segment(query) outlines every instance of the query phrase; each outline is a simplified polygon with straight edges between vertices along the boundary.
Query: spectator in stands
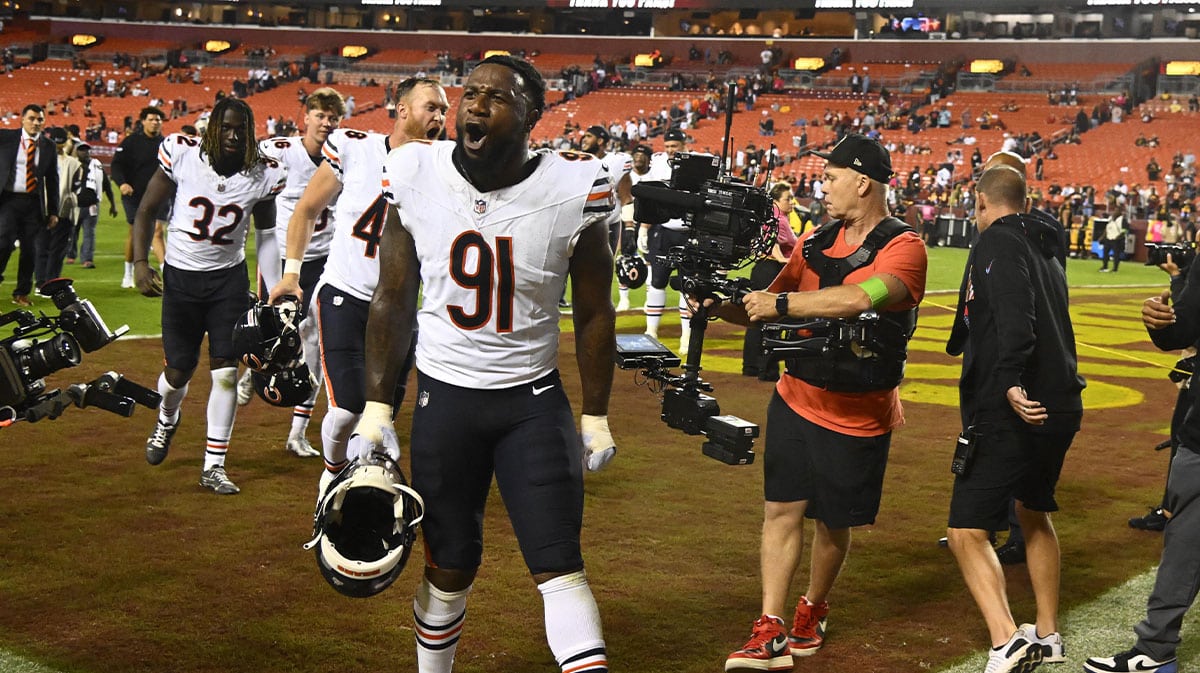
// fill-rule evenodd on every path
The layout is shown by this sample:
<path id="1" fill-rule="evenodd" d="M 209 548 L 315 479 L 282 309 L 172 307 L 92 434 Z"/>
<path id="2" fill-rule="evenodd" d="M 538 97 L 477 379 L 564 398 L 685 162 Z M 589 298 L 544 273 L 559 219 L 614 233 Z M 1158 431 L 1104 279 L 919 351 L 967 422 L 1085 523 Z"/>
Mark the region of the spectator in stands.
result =
<path id="1" fill-rule="evenodd" d="M 1146 166 L 1147 177 L 1149 181 L 1154 182 L 1158 181 L 1162 173 L 1161 167 L 1158 163 L 1156 158 L 1152 157 Z"/>
<path id="2" fill-rule="evenodd" d="M 1091 128 L 1091 122 L 1089 117 L 1084 109 L 1080 107 L 1077 112 L 1074 124 L 1074 128 L 1076 132 L 1081 133 L 1085 132 Z"/>
<path id="3" fill-rule="evenodd" d="M 762 112 L 762 118 L 759 123 L 759 133 L 763 136 L 771 136 L 775 135 L 775 124 L 769 110 L 764 109 Z"/>

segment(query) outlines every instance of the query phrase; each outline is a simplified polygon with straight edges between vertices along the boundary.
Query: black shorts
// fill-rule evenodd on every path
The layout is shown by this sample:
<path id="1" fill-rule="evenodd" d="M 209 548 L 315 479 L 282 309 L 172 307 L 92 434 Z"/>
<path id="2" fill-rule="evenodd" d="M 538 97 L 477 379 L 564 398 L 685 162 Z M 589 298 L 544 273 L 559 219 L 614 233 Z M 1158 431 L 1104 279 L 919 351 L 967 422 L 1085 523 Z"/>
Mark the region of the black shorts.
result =
<path id="1" fill-rule="evenodd" d="M 685 246 L 688 236 L 687 232 L 668 229 L 660 225 L 654 225 L 651 229 L 648 242 L 649 260 L 651 272 L 650 285 L 657 289 L 665 289 L 668 284 L 670 275 L 673 269 L 663 260 L 672 247 Z"/>
<path id="2" fill-rule="evenodd" d="M 299 282 L 303 295 L 301 310 L 301 319 L 307 316 L 309 308 L 313 304 L 314 292 L 322 274 L 328 257 L 321 257 L 313 260 L 303 262 L 300 273 Z M 258 280 L 258 295 L 262 300 L 269 296 L 270 288 L 265 287 L 264 279 L 259 273 Z M 282 270 L 284 263 L 281 259 L 280 265 Z"/>
<path id="3" fill-rule="evenodd" d="M 765 500 L 772 502 L 807 501 L 805 517 L 822 521 L 831 530 L 874 523 L 879 507 L 892 433 L 871 437 L 858 437 L 835 432 L 813 423 L 794 412 L 776 391 L 769 404 L 763 463 Z"/>
<path id="4" fill-rule="evenodd" d="M 319 336 L 321 365 L 330 405 L 354 413 L 361 413 L 365 406 L 365 333 L 369 312 L 369 303 L 348 294 L 326 283 L 318 288 L 314 306 Z"/>
<path id="5" fill-rule="evenodd" d="M 133 225 L 137 211 L 140 206 L 141 196 L 128 196 L 122 195 L 121 198 L 127 221 L 129 225 Z M 155 217 L 156 221 L 169 221 L 172 207 L 172 202 L 168 199 L 163 204 Z"/>
<path id="6" fill-rule="evenodd" d="M 412 484 L 425 501 L 425 516 L 422 527 L 429 562 L 436 567 L 457 570 L 474 570 L 481 564 L 484 509 L 494 474 L 526 564 L 531 573 L 572 572 L 583 568 L 579 541 L 583 509 L 582 448 L 572 412 L 557 371 L 533 383 L 500 390 L 473 390 L 444 383 L 418 372 L 418 388 L 411 435 Z"/>
<path id="7" fill-rule="evenodd" d="M 1024 429 L 1000 425 L 990 425 L 979 429 L 973 462 L 966 476 L 955 477 L 949 515 L 949 527 L 965 529 L 1004 530 L 1008 528 L 1008 504 L 1010 499 L 1017 499 L 1028 509 L 1040 512 L 1053 512 L 1058 510 L 1054 492 L 1060 475 L 1065 455 L 1074 437 L 1074 432 L 1055 434 L 1034 433 Z"/>
<path id="8" fill-rule="evenodd" d="M 208 334 L 210 358 L 237 360 L 232 338 L 234 325 L 250 306 L 249 284 L 245 262 L 228 269 L 209 271 L 186 271 L 167 265 L 163 268 L 162 337 L 166 366 L 183 371 L 191 371 L 198 365 L 201 344 L 204 336 Z"/>

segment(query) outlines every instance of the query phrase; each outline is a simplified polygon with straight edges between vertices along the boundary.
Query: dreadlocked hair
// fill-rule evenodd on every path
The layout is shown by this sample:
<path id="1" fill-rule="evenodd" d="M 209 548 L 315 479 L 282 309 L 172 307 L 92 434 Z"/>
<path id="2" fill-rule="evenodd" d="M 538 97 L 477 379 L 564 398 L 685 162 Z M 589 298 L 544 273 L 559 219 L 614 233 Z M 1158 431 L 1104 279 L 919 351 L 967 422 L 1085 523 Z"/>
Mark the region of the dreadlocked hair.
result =
<path id="1" fill-rule="evenodd" d="M 492 55 L 482 61 L 477 65 L 494 64 L 506 67 L 520 75 L 531 107 L 536 113 L 539 120 L 545 108 L 545 100 L 546 84 L 541 74 L 529 61 L 509 55 Z"/>
<path id="2" fill-rule="evenodd" d="M 202 137 L 201 148 L 204 154 L 208 156 L 210 161 L 214 161 L 221 156 L 221 127 L 224 114 L 228 109 L 236 109 L 243 114 L 243 135 L 245 139 L 245 150 L 239 172 L 249 171 L 259 164 L 262 160 L 254 132 L 254 117 L 250 106 L 242 100 L 230 96 L 226 96 L 217 101 L 210 115 L 210 121 Z"/>

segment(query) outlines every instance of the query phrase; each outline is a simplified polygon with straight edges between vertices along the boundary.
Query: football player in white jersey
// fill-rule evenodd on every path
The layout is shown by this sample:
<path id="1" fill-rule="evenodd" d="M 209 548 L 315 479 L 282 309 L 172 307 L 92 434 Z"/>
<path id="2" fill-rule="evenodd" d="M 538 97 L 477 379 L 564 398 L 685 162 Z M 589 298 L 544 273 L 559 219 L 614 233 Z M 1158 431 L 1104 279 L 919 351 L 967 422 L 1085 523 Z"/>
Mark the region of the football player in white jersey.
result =
<path id="1" fill-rule="evenodd" d="M 599 124 L 588 128 L 581 137 L 580 147 L 582 151 L 594 155 L 604 163 L 608 169 L 610 178 L 614 184 L 621 209 L 621 218 L 611 227 L 609 235 L 610 248 L 615 252 L 621 250 L 622 236 L 626 238 L 626 243 L 633 243 L 627 239 L 637 234 L 632 231 L 633 223 L 633 215 L 630 174 L 633 168 L 633 160 L 629 154 L 622 152 L 608 152 L 607 145 L 611 137 L 609 131 Z M 629 310 L 629 288 L 619 284 L 617 311 Z M 622 233 L 629 230 L 629 234 Z"/>
<path id="2" fill-rule="evenodd" d="M 607 243 L 608 225 L 620 216 L 603 163 L 579 152 L 528 151 L 528 137 L 544 108 L 545 83 L 530 63 L 510 56 L 491 56 L 469 75 L 457 111 L 456 142 L 409 144 L 389 154 L 383 188 L 392 204 L 381 250 L 381 278 L 372 301 L 367 337 L 368 404 L 352 441 L 355 453 L 380 447 L 393 424 L 389 390 L 400 374 L 415 318 L 422 331 L 416 351 L 418 387 L 410 440 L 413 486 L 427 503 L 422 527 L 428 564 L 414 603 L 418 673 L 449 673 L 453 664 L 468 596 L 481 561 L 483 511 L 493 477 L 499 486 L 526 563 L 543 599 L 547 641 L 562 671 L 585 673 L 609 671 L 597 605 L 586 580 L 579 539 L 582 517 L 585 447 L 597 461 L 615 452 L 606 417 L 613 372 L 615 314 L 611 299 L 613 259 Z M 573 289 L 577 360 L 583 391 L 583 441 L 576 431 L 569 402 L 558 375 L 558 299 L 569 275 Z"/>
<path id="3" fill-rule="evenodd" d="M 673 269 L 664 262 L 663 258 L 671 248 L 686 245 L 687 233 L 683 219 L 673 219 L 649 227 L 649 239 L 646 246 L 651 271 L 650 282 L 647 287 L 644 311 L 646 318 L 646 334 L 656 338 L 666 302 L 666 289 Z M 670 181 L 672 172 L 670 161 L 676 153 L 686 150 L 686 134 L 679 130 L 670 130 L 664 136 L 664 152 L 656 154 L 651 158 L 649 174 L 641 179 Z M 681 324 L 681 333 L 679 351 L 681 355 L 687 355 L 691 333 L 690 322 L 691 312 L 685 297 L 681 292 L 678 305 Z"/>
<path id="4" fill-rule="evenodd" d="M 263 140 L 259 146 L 262 153 L 282 164 L 288 171 L 288 184 L 276 200 L 276 238 L 286 242 L 289 221 L 306 187 L 324 159 L 321 150 L 330 133 L 339 125 L 345 110 L 344 99 L 336 90 L 327 87 L 316 90 L 305 99 L 304 136 L 280 137 Z M 301 302 L 301 316 L 300 331 L 303 342 L 304 358 L 317 380 L 312 395 L 301 404 L 294 407 L 291 428 L 285 446 L 286 450 L 299 457 L 314 457 L 322 455 L 313 448 L 305 435 L 321 384 L 318 337 L 315 321 L 307 318 L 308 302 Z M 305 297 L 310 298 L 323 271 L 329 252 L 333 229 L 330 225 L 331 211 L 325 207 L 316 218 L 313 234 L 303 255 L 299 278 L 300 285 Z M 238 403 L 243 406 L 254 396 L 251 372 L 248 368 L 239 381 Z M 265 297 L 269 288 L 260 286 L 259 295 Z M 283 265 L 282 254 L 277 264 Z M 281 246 L 281 254 L 286 252 L 285 246 Z"/>
<path id="5" fill-rule="evenodd" d="M 180 422 L 179 409 L 199 360 L 202 339 L 208 334 L 212 384 L 207 411 L 207 445 L 200 485 L 221 495 L 237 494 L 240 490 L 227 476 L 224 465 L 236 411 L 237 360 L 232 341 L 233 326 L 248 307 L 249 284 L 244 250 L 249 221 L 253 215 L 259 259 L 275 259 L 279 254 L 275 236 L 275 198 L 286 186 L 286 170 L 278 162 L 262 156 L 255 141 L 253 114 L 246 102 L 228 96 L 215 103 L 210 124 L 201 138 L 180 134 L 169 135 L 160 146 L 158 168 L 139 207 L 134 224 L 135 250 L 142 253 L 135 261 L 135 284 L 145 296 L 162 296 L 162 326 L 165 367 L 157 382 L 161 400 L 156 425 L 146 444 L 146 461 L 155 466 L 164 460 Z M 154 214 L 171 199 L 173 204 L 162 279 L 147 263 L 146 256 L 154 226 Z M 264 265 L 264 274 L 278 268 Z"/>
<path id="6" fill-rule="evenodd" d="M 411 78 L 397 85 L 397 120 L 390 136 L 342 128 L 331 133 L 322 150 L 326 159 L 313 176 L 300 199 L 288 227 L 287 252 L 282 279 L 270 292 L 271 303 L 291 294 L 311 302 L 319 333 L 320 356 L 330 408 L 322 422 L 322 443 L 326 469 L 322 473 L 319 492 L 346 466 L 346 444 L 365 404 L 363 354 L 368 307 L 379 277 L 378 247 L 387 209 L 381 191 L 383 163 L 388 151 L 414 139 L 436 139 L 443 134 L 448 103 L 444 89 L 435 79 Z M 300 283 L 302 261 L 320 214 L 337 197 L 333 213 L 333 235 L 327 262 L 315 292 L 306 294 Z M 398 401 L 403 394 L 404 380 L 400 380 L 395 394 Z"/>

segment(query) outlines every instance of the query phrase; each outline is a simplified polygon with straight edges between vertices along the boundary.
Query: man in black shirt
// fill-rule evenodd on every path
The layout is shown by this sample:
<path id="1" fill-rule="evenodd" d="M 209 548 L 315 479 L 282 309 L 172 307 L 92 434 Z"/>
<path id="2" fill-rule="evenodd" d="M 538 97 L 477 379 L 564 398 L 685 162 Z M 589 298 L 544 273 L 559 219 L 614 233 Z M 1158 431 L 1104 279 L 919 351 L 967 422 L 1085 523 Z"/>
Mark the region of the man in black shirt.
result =
<path id="1" fill-rule="evenodd" d="M 987 671 L 997 673 L 1026 670 L 1040 661 L 1063 661 L 1062 638 L 1058 635 L 1059 545 L 1049 514 L 1057 509 L 1054 492 L 1065 454 L 1081 424 L 1083 379 L 1078 374 L 1064 266 L 1065 242 L 1060 229 L 1048 220 L 1025 212 L 1026 188 L 1023 174 L 1007 165 L 986 169 L 978 182 L 976 215 L 980 235 L 971 254 L 948 352 L 965 356 L 959 387 L 964 441 L 974 446 L 973 456 L 960 465 L 956 451 L 956 475 L 950 509 L 948 539 L 966 582 L 987 623 L 992 644 Z M 1025 537 L 1026 558 L 1037 605 L 1036 623 L 1017 626 L 1008 607 L 1003 572 L 988 538 L 989 531 L 1006 527 L 1009 497 L 1016 498 L 1016 509 Z"/>
<path id="2" fill-rule="evenodd" d="M 1131 649 L 1109 657 L 1094 657 L 1086 660 L 1084 670 L 1090 673 L 1123 673 L 1133 671 L 1156 673 L 1172 673 L 1177 670 L 1176 651 L 1180 643 L 1180 627 L 1200 588 L 1200 397 L 1193 394 L 1190 407 L 1173 438 L 1178 442 L 1177 452 L 1172 460 L 1164 509 L 1167 520 L 1164 530 L 1163 550 L 1154 586 L 1148 599 L 1146 617 L 1134 629 L 1138 639 Z M 1200 338 L 1200 264 L 1193 263 L 1188 271 L 1186 285 L 1178 291 L 1165 290 L 1158 296 L 1145 300 L 1142 311 L 1142 320 L 1154 345 L 1165 352 L 1195 345 Z M 1175 301 L 1174 308 L 1169 303 L 1173 296 Z"/>
<path id="3" fill-rule="evenodd" d="M 134 288 L 132 225 L 143 195 L 158 166 L 158 151 L 162 138 L 161 129 L 165 115 L 160 109 L 152 106 L 141 109 L 139 116 L 142 132 L 133 132 L 124 139 L 116 151 L 111 163 L 112 177 L 119 187 L 127 221 L 131 226 L 125 249 L 125 272 L 121 287 Z M 157 215 L 151 247 L 161 267 L 165 256 L 165 244 L 163 234 L 163 224 L 169 217 L 170 207 L 168 203 Z"/>

